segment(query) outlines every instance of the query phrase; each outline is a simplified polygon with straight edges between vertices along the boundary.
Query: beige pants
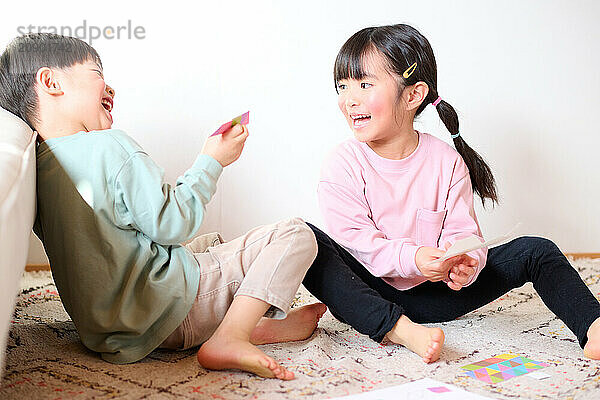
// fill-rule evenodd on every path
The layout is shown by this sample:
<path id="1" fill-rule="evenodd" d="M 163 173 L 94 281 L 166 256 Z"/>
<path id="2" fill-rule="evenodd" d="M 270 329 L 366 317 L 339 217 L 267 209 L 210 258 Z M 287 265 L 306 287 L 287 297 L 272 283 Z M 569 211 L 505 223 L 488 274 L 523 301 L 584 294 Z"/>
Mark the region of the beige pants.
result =
<path id="1" fill-rule="evenodd" d="M 297 291 L 307 271 L 317 255 L 317 243 L 312 231 L 299 217 L 255 228 L 234 240 L 208 248 L 205 252 L 196 252 L 201 245 L 196 239 L 185 246 L 192 252 L 198 263 L 200 270 L 200 280 L 197 296 L 188 315 L 179 327 L 162 343 L 160 347 L 174 349 L 185 349 L 199 345 L 209 339 L 223 319 L 235 296 L 244 295 L 262 300 L 271 305 L 265 316 L 278 319 L 285 318 Z"/>

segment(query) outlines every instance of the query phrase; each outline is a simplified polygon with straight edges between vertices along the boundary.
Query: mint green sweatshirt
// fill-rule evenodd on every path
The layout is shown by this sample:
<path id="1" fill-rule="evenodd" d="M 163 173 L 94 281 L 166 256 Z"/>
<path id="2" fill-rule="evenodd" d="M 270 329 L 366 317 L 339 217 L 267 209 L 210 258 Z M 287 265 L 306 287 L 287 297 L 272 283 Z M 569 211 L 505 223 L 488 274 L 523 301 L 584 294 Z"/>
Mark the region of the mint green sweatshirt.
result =
<path id="1" fill-rule="evenodd" d="M 102 358 L 112 363 L 128 363 L 140 360 L 161 344 L 181 323 L 189 311 L 197 293 L 199 281 L 199 267 L 192 254 L 179 244 L 196 236 L 203 220 L 206 206 L 216 189 L 216 184 L 223 167 L 209 155 L 199 155 L 191 168 L 178 178 L 174 188 L 163 181 L 164 172 L 132 138 L 121 130 L 110 130 L 83 132 L 60 138 L 51 138 L 39 144 L 37 150 L 37 212 L 34 231 L 43 244 L 51 265 L 51 270 L 63 304 L 73 321 L 85 346 L 101 354 Z"/>

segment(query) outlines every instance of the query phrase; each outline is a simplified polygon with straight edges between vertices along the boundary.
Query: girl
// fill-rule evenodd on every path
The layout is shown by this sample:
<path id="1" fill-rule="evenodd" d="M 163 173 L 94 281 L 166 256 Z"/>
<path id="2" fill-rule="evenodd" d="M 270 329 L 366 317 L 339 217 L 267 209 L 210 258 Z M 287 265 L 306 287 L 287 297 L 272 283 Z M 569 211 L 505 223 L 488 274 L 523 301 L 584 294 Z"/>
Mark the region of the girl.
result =
<path id="1" fill-rule="evenodd" d="M 430 265 L 451 245 L 459 239 L 473 235 L 483 239 L 473 207 L 473 193 L 497 203 L 496 187 L 490 168 L 461 136 L 456 111 L 437 93 L 437 74 L 434 54 L 427 39 L 411 26 L 401 25 L 365 28 L 352 36 L 342 47 L 335 61 L 334 76 L 339 106 L 355 136 L 338 146 L 324 164 L 318 188 L 319 201 L 330 237 L 312 225 L 318 244 L 318 254 L 304 281 L 304 285 L 331 310 L 334 316 L 379 342 L 386 338 L 415 352 L 427 363 L 438 360 L 445 334 L 438 328 L 428 328 L 418 324 L 452 320 L 478 308 L 530 281 L 545 303 L 575 334 L 587 357 L 600 360 L 600 305 L 554 243 L 543 238 L 523 237 L 489 250 L 483 249 Z M 456 150 L 439 139 L 413 129 L 413 121 L 431 102 L 451 134 Z"/>

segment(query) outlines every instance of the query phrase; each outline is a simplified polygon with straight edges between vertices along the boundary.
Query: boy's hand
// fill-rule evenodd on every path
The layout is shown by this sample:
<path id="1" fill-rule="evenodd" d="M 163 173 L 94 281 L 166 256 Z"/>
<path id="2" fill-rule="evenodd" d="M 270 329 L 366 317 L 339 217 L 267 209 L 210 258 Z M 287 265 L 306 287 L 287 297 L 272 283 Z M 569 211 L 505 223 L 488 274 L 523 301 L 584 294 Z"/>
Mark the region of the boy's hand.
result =
<path id="1" fill-rule="evenodd" d="M 242 152 L 246 140 L 248 136 L 248 127 L 239 124 L 226 131 L 222 135 L 218 135 L 207 138 L 201 153 L 211 156 L 216 160 L 224 167 L 228 166 L 239 158 Z"/>

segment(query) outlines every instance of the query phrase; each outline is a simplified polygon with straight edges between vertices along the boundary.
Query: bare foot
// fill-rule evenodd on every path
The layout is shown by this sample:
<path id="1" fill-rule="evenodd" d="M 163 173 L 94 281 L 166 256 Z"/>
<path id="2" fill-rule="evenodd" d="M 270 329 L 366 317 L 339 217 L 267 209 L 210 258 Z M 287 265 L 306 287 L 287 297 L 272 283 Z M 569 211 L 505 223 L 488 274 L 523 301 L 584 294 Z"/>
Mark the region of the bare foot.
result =
<path id="1" fill-rule="evenodd" d="M 439 357 L 445 339 L 444 332 L 439 328 L 428 328 L 419 324 L 414 323 L 406 316 L 402 315 L 391 331 L 386 334 L 386 337 L 394 343 L 403 345 L 420 356 L 426 364 L 436 361 Z"/>
<path id="2" fill-rule="evenodd" d="M 284 380 L 289 380 L 294 379 L 294 373 L 281 366 L 272 358 L 268 356 L 252 344 L 244 340 L 227 338 L 221 338 L 213 336 L 201 346 L 197 354 L 199 363 L 205 368 L 214 370 L 233 369 L 237 369 L 253 373 L 262 377 L 269 378 L 276 378 Z"/>
<path id="3" fill-rule="evenodd" d="M 291 309 L 286 318 L 282 320 L 278 320 L 266 318 L 262 318 L 252 333 L 250 338 L 250 342 L 257 345 L 261 344 L 285 342 L 303 340 L 311 336 L 317 326 L 319 320 L 328 309 L 323 303 L 316 303 L 307 306 Z"/>
<path id="4" fill-rule="evenodd" d="M 584 356 L 588 358 L 596 360 L 600 360 L 600 318 L 597 318 L 592 324 L 589 328 L 587 334 L 588 341 L 584 347 Z"/>

